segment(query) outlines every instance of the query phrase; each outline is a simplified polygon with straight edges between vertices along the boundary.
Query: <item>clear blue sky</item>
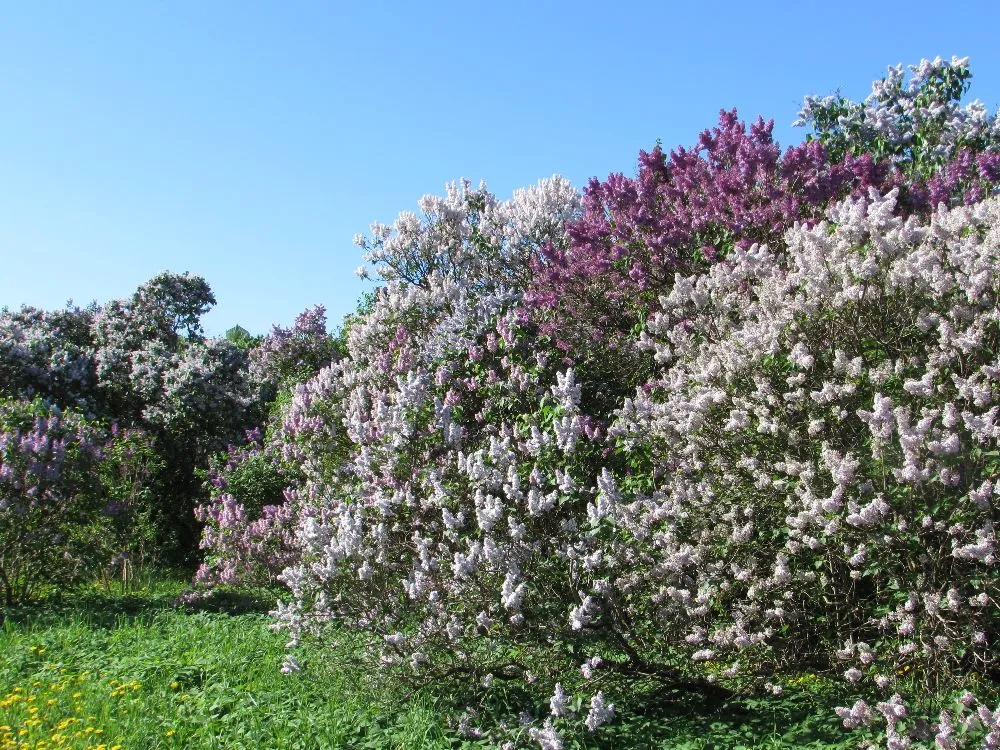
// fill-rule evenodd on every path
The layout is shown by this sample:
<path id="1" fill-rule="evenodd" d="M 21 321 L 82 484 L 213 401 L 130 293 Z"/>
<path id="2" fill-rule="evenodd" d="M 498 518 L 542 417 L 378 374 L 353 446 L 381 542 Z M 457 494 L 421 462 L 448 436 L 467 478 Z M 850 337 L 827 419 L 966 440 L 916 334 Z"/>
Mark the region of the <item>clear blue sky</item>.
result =
<path id="1" fill-rule="evenodd" d="M 273 323 L 288 324 L 306 305 L 324 303 L 335 325 L 366 286 L 352 275 L 361 258 L 351 239 L 375 220 L 387 222 L 454 178 L 483 179 L 501 196 L 558 172 L 582 187 L 590 176 L 634 171 L 639 148 L 693 144 L 700 130 L 715 123 L 719 108 L 737 107 L 744 118 L 773 117 L 782 146 L 799 141 L 804 134 L 790 127 L 804 94 L 843 93 L 861 99 L 888 64 L 917 62 L 922 57 L 969 55 L 974 75 L 972 93 L 994 110 L 1000 102 L 1000 3 L 989 0 L 908 3 L 544 2 L 339 3 L 158 0 L 74 2 L 11 2 L 0 16 L 0 305 L 54 307 L 124 296 L 160 270 L 191 271 L 207 278 L 220 302 L 205 320 L 212 334 L 237 324 L 262 333 Z"/>

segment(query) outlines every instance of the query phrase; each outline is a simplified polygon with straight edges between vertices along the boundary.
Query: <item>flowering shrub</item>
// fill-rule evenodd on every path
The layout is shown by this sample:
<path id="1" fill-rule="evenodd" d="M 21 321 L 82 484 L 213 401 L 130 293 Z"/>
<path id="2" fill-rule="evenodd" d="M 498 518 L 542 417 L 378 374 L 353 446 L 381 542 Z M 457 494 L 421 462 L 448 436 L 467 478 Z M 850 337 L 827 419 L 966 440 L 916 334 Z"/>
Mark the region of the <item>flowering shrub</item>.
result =
<path id="1" fill-rule="evenodd" d="M 847 728 L 881 722 L 892 748 L 935 738 L 941 748 L 998 731 L 998 714 L 970 694 L 949 714 L 946 700 L 996 668 L 992 648 L 998 625 L 995 535 L 1000 331 L 1000 199 L 995 197 L 995 118 L 956 108 L 967 78 L 964 62 L 919 65 L 907 86 L 894 71 L 865 105 L 808 101 L 803 116 L 817 135 L 782 154 L 763 120 L 747 129 L 731 111 L 689 151 L 643 153 L 638 178 L 591 182 L 582 204 L 566 183 L 554 177 L 503 202 L 467 183 L 421 201 L 422 219 L 410 213 L 358 240 L 384 284 L 345 332 L 344 355 L 295 387 L 261 444 L 233 454 L 212 502 L 200 510 L 211 556 L 204 581 L 283 581 L 291 595 L 275 613 L 292 646 L 334 622 L 362 634 L 371 664 L 400 679 L 461 679 L 489 690 L 495 680 L 513 680 L 549 716 L 528 720 L 524 733 L 545 748 L 559 748 L 567 725 L 593 731 L 613 717 L 623 698 L 603 676 L 640 674 L 704 691 L 759 688 L 780 692 L 782 675 L 799 671 L 838 673 L 859 692 L 854 707 L 837 709 Z M 284 470 L 283 502 L 257 503 L 230 483 L 230 476 Z M 580 673 L 567 673 L 553 653 L 573 655 Z M 547 675 L 529 673 L 538 660 L 553 666 Z"/>
<path id="2" fill-rule="evenodd" d="M 660 606 L 659 633 L 675 633 L 697 650 L 690 658 L 723 663 L 728 675 L 755 674 L 762 662 L 843 669 L 846 680 L 880 691 L 900 690 L 895 676 L 914 670 L 929 693 L 956 687 L 972 671 L 992 670 L 991 635 L 997 631 L 995 536 L 998 392 L 1000 201 L 936 213 L 928 224 L 897 217 L 894 193 L 847 201 L 831 210 L 829 221 L 789 231 L 784 253 L 753 245 L 701 274 L 677 278 L 643 340 L 661 364 L 660 376 L 624 405 L 611 431 L 626 449 L 647 451 L 652 464 L 670 468 L 621 518 L 635 535 L 649 537 L 656 570 L 634 576 L 633 586 Z"/>
<path id="3" fill-rule="evenodd" d="M 140 428 L 152 436 L 163 464 L 157 478 L 161 490 L 157 537 L 175 559 L 189 556 L 199 532 L 193 514 L 201 489 L 194 470 L 207 465 L 209 457 L 240 437 L 253 413 L 247 354 L 227 339 L 204 339 L 200 318 L 216 300 L 202 277 L 164 272 L 139 287 L 132 297 L 109 302 L 96 313 L 91 330 L 101 415 L 124 426 Z"/>
<path id="4" fill-rule="evenodd" d="M 259 430 L 249 433 L 247 444 L 229 449 L 223 462 L 216 460 L 207 473 L 211 496 L 210 502 L 196 508 L 195 515 L 204 525 L 200 545 L 205 552 L 205 559 L 195 575 L 195 583 L 201 586 L 238 585 L 250 588 L 274 585 L 281 571 L 296 560 L 293 535 L 289 523 L 292 519 L 292 505 L 285 503 L 285 488 L 291 483 L 293 475 L 270 444 L 264 445 Z"/>
<path id="5" fill-rule="evenodd" d="M 40 396 L 68 405 L 92 409 L 94 405 L 95 372 L 90 351 L 90 330 L 92 311 L 75 308 L 52 312 L 26 307 L 16 312 L 0 311 L 0 395 L 30 399 Z"/>
<path id="6" fill-rule="evenodd" d="M 123 435 L 134 435 L 139 442 L 128 440 L 107 465 L 125 473 L 117 479 L 104 477 L 129 498 L 114 501 L 130 511 L 114 517 L 121 528 L 112 535 L 115 545 L 126 542 L 119 532 L 138 533 L 137 499 L 142 495 L 142 517 L 157 528 L 142 532 L 145 557 L 153 551 L 148 540 L 155 536 L 156 546 L 172 551 L 175 560 L 190 553 L 198 531 L 192 513 L 200 488 L 193 471 L 243 433 L 260 410 L 251 391 L 246 352 L 225 339 L 205 339 L 199 320 L 215 301 L 204 278 L 163 272 L 139 287 L 131 297 L 89 307 L 47 312 L 25 307 L 17 312 L 0 311 L 0 397 L 29 400 L 37 397 L 62 409 L 79 409 L 90 418 L 121 426 Z M 122 488 L 134 484 L 141 474 L 143 491 Z M 137 553 L 135 536 L 125 545 Z M 105 540 L 95 539 L 93 543 L 103 549 Z"/>
<path id="7" fill-rule="evenodd" d="M 62 411 L 37 399 L 32 402 L 4 399 L 0 403 L 0 583 L 6 604 L 22 601 L 37 592 L 39 586 L 71 580 L 85 570 L 91 554 L 87 544 L 86 526 L 93 522 L 101 507 L 100 495 L 92 468 L 101 455 L 102 434 L 77 411 Z"/>
<path id="8" fill-rule="evenodd" d="M 276 416 L 268 443 L 232 453 L 228 470 L 211 479 L 218 489 L 211 504 L 200 509 L 198 516 L 208 524 L 201 543 L 211 556 L 198 575 L 199 582 L 257 582 L 270 580 L 301 553 L 301 543 L 295 542 L 296 557 L 288 558 L 290 521 L 303 522 L 298 512 L 313 513 L 309 506 L 323 487 L 342 481 L 355 488 L 365 475 L 344 469 L 362 444 L 377 437 L 363 428 L 345 433 L 343 422 L 348 407 L 358 415 L 354 419 L 371 420 L 366 401 L 344 402 L 356 378 L 357 388 L 381 399 L 394 400 L 398 374 L 415 358 L 423 360 L 420 368 L 436 367 L 454 352 L 474 345 L 478 333 L 518 294 L 513 286 L 526 270 L 531 247 L 557 236 L 558 223 L 575 210 L 579 196 L 559 177 L 516 193 L 512 201 L 500 202 L 482 187 L 475 191 L 466 183 L 450 186 L 447 198 L 425 197 L 420 203 L 428 219 L 425 227 L 411 214 L 403 214 L 392 228 L 376 224 L 372 242 L 359 238 L 367 259 L 389 283 L 351 325 L 346 340 L 351 362 L 332 362 L 309 381 L 293 386 L 290 402 Z M 297 463 L 308 479 L 287 489 L 285 502 L 248 508 L 245 499 L 229 491 L 233 471 L 252 464 L 276 467 L 283 461 Z M 262 346 L 256 361 L 268 361 L 284 342 L 304 338 L 293 333 L 273 336 L 273 344 Z M 305 329 L 303 316 L 294 330 Z M 497 334 L 493 332 L 491 345 L 495 351 Z M 379 430 L 380 442 L 390 435 Z M 400 411 L 395 419 L 409 419 Z M 429 246 L 438 242 L 438 252 Z"/>
<path id="9" fill-rule="evenodd" d="M 872 91 L 863 103 L 853 102 L 841 96 L 807 97 L 795 125 L 809 125 L 814 133 L 809 138 L 818 140 L 834 158 L 856 159 L 879 168 L 875 171 L 890 176 L 881 182 L 869 181 L 884 191 L 895 185 L 901 187 L 899 209 L 927 213 L 941 205 L 971 204 L 996 193 L 1000 171 L 1000 120 L 978 99 L 962 107 L 961 100 L 968 90 L 971 77 L 967 58 L 938 59 L 911 66 L 908 80 L 901 65 L 889 68 L 888 76 L 873 83 Z"/>
<path id="10" fill-rule="evenodd" d="M 308 380 L 335 357 L 337 352 L 337 339 L 327 332 L 327 320 L 324 306 L 315 306 L 304 311 L 296 318 L 293 327 L 289 329 L 277 326 L 255 347 L 250 352 L 250 373 L 258 383 L 269 385 L 272 390 Z"/>
<path id="11" fill-rule="evenodd" d="M 890 67 L 886 77 L 874 82 L 871 93 L 864 102 L 853 102 L 840 95 L 807 96 L 795 125 L 809 125 L 835 160 L 849 154 L 859 157 L 869 156 L 876 161 L 888 160 L 901 167 L 907 175 L 933 178 L 965 148 L 977 152 L 995 152 L 1000 136 L 1000 124 L 995 113 L 990 115 L 982 101 L 976 100 L 963 107 L 960 103 L 969 88 L 971 76 L 967 58 L 953 57 L 949 62 L 939 57 L 909 68 L 910 75 L 907 80 L 902 65 Z"/>

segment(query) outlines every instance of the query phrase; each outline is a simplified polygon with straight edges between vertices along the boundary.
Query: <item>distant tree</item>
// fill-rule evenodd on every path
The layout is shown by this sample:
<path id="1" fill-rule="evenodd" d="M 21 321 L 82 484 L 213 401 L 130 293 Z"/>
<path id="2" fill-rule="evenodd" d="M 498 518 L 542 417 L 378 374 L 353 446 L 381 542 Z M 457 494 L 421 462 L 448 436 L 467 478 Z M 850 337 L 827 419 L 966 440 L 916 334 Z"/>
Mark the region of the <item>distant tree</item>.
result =
<path id="1" fill-rule="evenodd" d="M 252 334 L 240 325 L 236 325 L 226 331 L 225 336 L 226 339 L 242 350 L 248 352 L 262 341 L 262 336 L 256 336 Z"/>

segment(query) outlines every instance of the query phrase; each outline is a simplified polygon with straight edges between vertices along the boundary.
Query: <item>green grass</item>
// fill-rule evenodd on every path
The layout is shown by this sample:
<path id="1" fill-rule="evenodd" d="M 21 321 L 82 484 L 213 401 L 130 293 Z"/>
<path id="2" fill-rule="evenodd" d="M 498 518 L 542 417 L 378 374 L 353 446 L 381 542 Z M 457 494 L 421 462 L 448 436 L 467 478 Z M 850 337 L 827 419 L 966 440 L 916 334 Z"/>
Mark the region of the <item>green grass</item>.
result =
<path id="1" fill-rule="evenodd" d="M 436 696 L 431 689 L 413 692 L 374 683 L 366 673 L 332 664 L 326 654 L 304 650 L 302 673 L 281 675 L 285 636 L 269 631 L 268 604 L 233 596 L 218 598 L 211 610 L 191 611 L 173 606 L 184 585 L 180 581 L 161 583 L 138 595 L 118 596 L 94 589 L 10 611 L 0 634 L 0 750 L 11 748 L 229 748 L 466 748 L 491 746 L 485 740 L 477 743 L 461 739 L 436 707 L 453 705 L 448 696 Z M 710 706 L 700 696 L 667 691 L 655 685 L 634 684 L 622 719 L 595 734 L 567 738 L 567 748 L 683 748 L 691 750 L 754 748 L 849 748 L 858 742 L 840 729 L 831 709 L 834 688 L 820 680 L 806 680 L 778 698 L 741 699 Z"/>
<path id="2" fill-rule="evenodd" d="M 255 608 L 240 600 L 227 611 L 186 612 L 172 607 L 181 586 L 162 585 L 142 596 L 112 597 L 92 592 L 55 603 L 13 610 L 0 633 L 0 728 L 0 748 L 20 747 L 19 741 L 31 740 L 31 747 L 56 747 L 61 734 L 65 747 L 180 748 L 401 748 L 454 746 L 429 701 L 421 696 L 406 705 L 392 707 L 390 698 L 369 688 L 361 676 L 336 673 L 281 675 L 285 638 L 270 631 L 266 607 Z"/>

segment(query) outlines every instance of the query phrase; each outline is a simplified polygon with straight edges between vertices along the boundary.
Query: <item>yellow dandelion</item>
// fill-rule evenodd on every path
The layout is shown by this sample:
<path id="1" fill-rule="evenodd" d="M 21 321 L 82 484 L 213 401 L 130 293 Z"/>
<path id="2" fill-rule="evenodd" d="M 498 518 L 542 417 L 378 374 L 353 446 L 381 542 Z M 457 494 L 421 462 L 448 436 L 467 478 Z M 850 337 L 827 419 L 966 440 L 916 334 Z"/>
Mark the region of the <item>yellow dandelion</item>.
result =
<path id="1" fill-rule="evenodd" d="M 175 730 L 172 728 L 165 732 L 165 736 L 167 737 L 171 737 L 175 734 Z"/>

